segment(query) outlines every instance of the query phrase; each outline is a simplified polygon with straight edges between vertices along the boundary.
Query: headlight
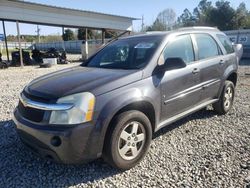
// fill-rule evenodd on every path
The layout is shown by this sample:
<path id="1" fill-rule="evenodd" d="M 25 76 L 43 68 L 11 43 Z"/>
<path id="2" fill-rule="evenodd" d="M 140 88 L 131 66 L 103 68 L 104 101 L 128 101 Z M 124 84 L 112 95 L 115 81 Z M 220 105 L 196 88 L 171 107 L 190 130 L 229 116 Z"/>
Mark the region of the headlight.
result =
<path id="1" fill-rule="evenodd" d="M 95 101 L 95 97 L 92 93 L 86 92 L 82 93 L 75 94 L 58 99 L 57 102 L 59 104 L 65 104 L 63 103 L 69 104 L 73 104 L 73 106 L 71 109 L 67 110 L 52 111 L 49 123 L 52 124 L 77 124 L 85 122 L 91 121 L 93 116 L 94 110 Z"/>

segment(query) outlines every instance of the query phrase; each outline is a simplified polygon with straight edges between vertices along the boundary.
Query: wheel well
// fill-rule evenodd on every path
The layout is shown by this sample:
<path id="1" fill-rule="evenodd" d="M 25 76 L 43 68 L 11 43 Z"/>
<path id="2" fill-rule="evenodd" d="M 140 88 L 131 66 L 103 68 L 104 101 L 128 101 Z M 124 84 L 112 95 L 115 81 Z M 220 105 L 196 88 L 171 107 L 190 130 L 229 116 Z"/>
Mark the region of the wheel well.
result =
<path id="1" fill-rule="evenodd" d="M 234 83 L 234 86 L 236 86 L 237 80 L 237 73 L 234 72 L 230 74 L 227 79 L 228 80 Z"/>
<path id="2" fill-rule="evenodd" d="M 155 113 L 153 105 L 150 103 L 145 101 L 141 101 L 139 102 L 135 102 L 125 106 L 125 107 L 122 108 L 117 112 L 116 113 L 112 118 L 112 121 L 111 119 L 108 129 L 112 126 L 109 126 L 111 125 L 115 117 L 119 114 L 126 111 L 133 110 L 137 110 L 143 113 L 147 116 L 150 121 L 152 128 L 153 132 L 155 129 Z"/>

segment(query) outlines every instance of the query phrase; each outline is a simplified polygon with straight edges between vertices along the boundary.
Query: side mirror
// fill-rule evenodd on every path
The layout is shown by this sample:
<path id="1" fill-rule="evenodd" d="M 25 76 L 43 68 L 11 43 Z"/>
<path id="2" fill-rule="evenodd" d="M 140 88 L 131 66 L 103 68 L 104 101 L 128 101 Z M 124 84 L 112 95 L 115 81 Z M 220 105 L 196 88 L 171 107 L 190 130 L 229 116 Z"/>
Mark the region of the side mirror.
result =
<path id="1" fill-rule="evenodd" d="M 182 58 L 167 58 L 165 61 L 164 66 L 165 70 L 171 70 L 178 69 L 186 67 L 186 63 L 184 62 Z"/>
<path id="2" fill-rule="evenodd" d="M 242 59 L 241 58 L 243 54 L 243 45 L 241 44 L 233 44 L 233 47 L 238 58 L 238 59 Z"/>

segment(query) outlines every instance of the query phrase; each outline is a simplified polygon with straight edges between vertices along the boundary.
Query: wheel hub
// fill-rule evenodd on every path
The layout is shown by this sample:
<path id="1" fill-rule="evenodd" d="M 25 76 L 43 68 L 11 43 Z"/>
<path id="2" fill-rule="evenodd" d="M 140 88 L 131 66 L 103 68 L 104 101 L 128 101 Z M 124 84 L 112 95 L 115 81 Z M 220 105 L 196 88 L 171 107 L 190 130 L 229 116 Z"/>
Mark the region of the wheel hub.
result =
<path id="1" fill-rule="evenodd" d="M 140 153 L 145 143 L 146 132 L 145 129 L 141 123 L 137 122 L 134 121 L 127 124 L 123 130 L 121 131 L 118 143 L 118 150 L 121 157 L 125 160 L 132 160 L 137 157 Z"/>
<path id="2" fill-rule="evenodd" d="M 224 104 L 225 108 L 229 108 L 231 104 L 233 96 L 233 92 L 231 87 L 228 87 L 226 90 L 225 94 L 224 95 Z"/>

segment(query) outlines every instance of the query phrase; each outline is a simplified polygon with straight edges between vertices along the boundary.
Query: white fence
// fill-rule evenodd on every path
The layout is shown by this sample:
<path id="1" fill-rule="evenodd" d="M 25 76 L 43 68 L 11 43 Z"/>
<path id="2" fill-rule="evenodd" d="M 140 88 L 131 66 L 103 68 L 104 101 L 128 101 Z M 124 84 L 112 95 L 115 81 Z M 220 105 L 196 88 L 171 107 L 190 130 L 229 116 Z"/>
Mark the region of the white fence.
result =
<path id="1" fill-rule="evenodd" d="M 8 42 L 8 49 L 12 49 L 19 48 L 19 43 L 17 42 Z M 21 42 L 21 45 L 22 49 L 27 49 L 31 48 L 31 47 L 33 43 L 31 42 Z M 0 50 L 1 52 L 4 48 L 5 50 L 5 43 L 4 41 L 0 41 Z"/>
<path id="2" fill-rule="evenodd" d="M 49 49 L 50 48 L 55 48 L 59 50 L 60 51 L 64 51 L 64 50 L 68 53 L 70 53 L 81 54 L 82 50 L 82 45 L 84 45 L 84 41 L 82 40 L 76 40 L 72 41 L 61 41 L 55 42 L 41 43 L 37 43 L 33 45 L 39 50 L 44 51 L 45 51 Z M 88 40 L 89 49 L 92 46 L 100 45 L 102 44 L 102 40 Z M 106 39 L 105 41 L 107 41 Z"/>
<path id="3" fill-rule="evenodd" d="M 52 42 L 42 43 L 38 43 L 34 44 L 34 45 L 37 49 L 42 51 L 46 51 L 50 48 L 55 48 L 60 51 L 64 51 L 64 50 L 68 53 L 81 53 L 81 50 L 82 40 L 76 40 L 74 41 L 62 41 Z"/>

